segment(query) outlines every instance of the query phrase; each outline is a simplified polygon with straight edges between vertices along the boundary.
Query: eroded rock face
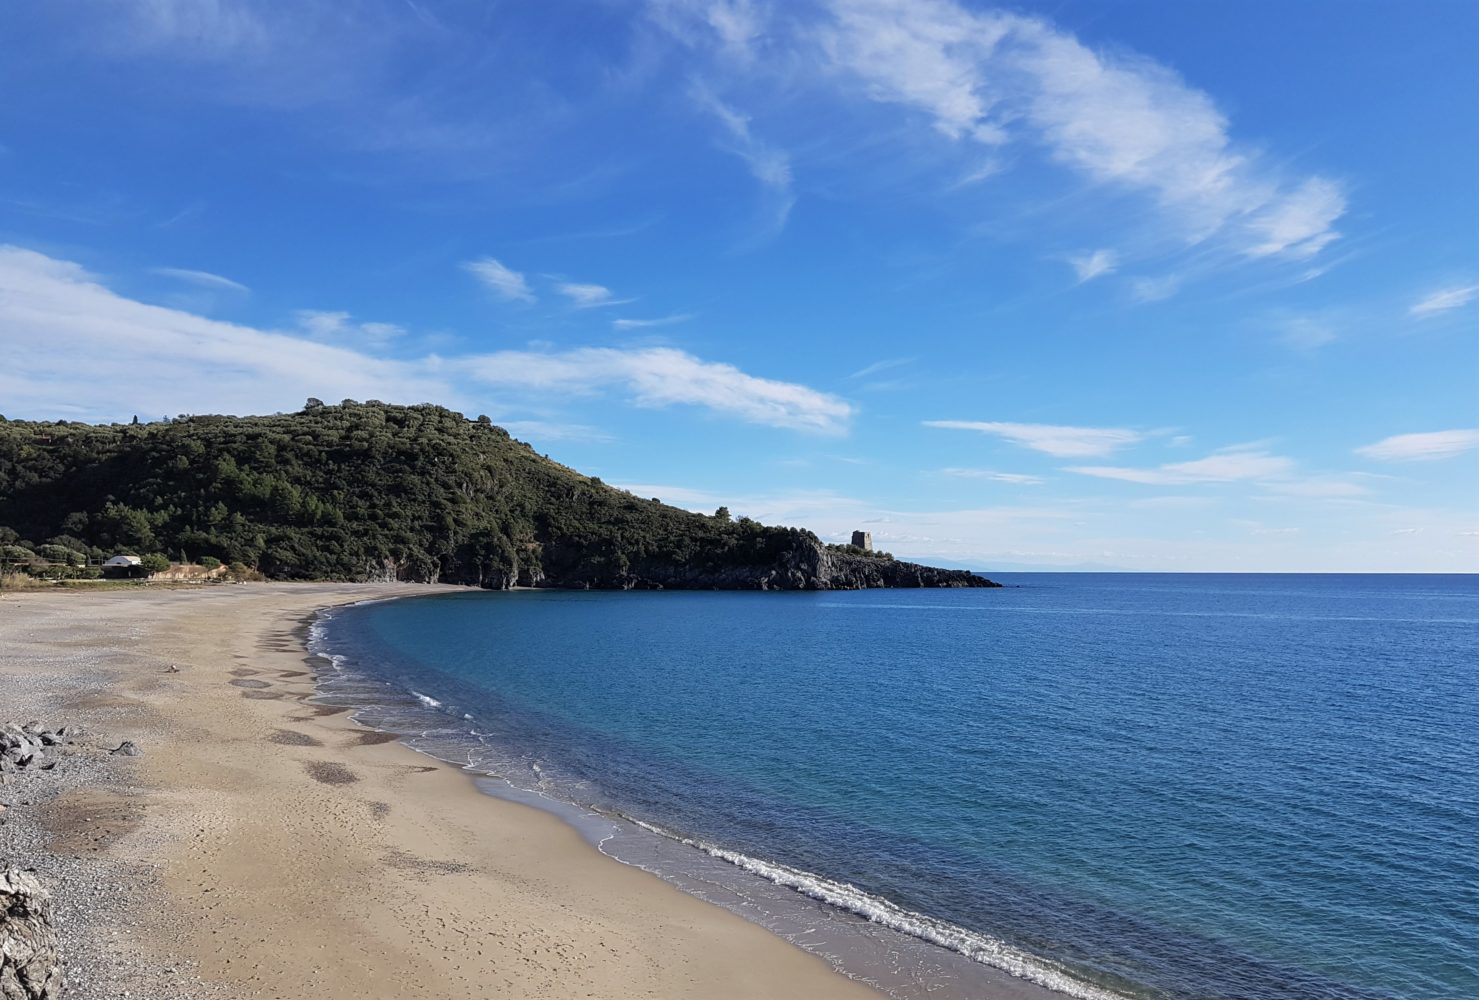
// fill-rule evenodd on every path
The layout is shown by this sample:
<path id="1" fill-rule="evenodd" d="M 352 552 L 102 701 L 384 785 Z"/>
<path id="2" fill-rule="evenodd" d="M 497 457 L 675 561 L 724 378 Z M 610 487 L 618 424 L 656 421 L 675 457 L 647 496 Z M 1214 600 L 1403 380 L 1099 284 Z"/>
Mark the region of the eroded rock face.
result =
<path id="1" fill-rule="evenodd" d="M 737 562 L 727 553 L 697 553 L 693 559 L 681 562 L 659 559 L 644 559 L 619 563 L 592 561 L 583 550 L 563 550 L 558 546 L 544 547 L 546 577 L 523 585 L 576 589 L 842 590 L 881 588 L 957 588 L 998 587 L 995 583 L 968 571 L 945 569 L 832 551 L 804 533 L 794 531 L 788 543 L 763 553 L 764 562 Z"/>
<path id="2" fill-rule="evenodd" d="M 32 873 L 15 868 L 0 869 L 0 1000 L 60 1000 L 63 986 L 63 976 L 58 953 L 57 936 L 52 922 L 50 896 Z"/>

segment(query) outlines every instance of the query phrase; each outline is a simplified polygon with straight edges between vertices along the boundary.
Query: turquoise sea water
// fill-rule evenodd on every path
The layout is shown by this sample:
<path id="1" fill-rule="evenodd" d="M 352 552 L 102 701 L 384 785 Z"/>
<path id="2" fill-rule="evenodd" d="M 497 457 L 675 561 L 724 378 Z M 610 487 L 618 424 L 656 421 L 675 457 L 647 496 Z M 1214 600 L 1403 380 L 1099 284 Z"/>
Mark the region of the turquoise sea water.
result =
<path id="1" fill-rule="evenodd" d="M 1000 576 L 1007 590 L 813 593 L 477 593 L 365 605 L 335 613 L 318 640 L 340 669 L 324 672 L 329 695 L 371 707 L 366 718 L 419 736 L 424 747 L 555 799 L 590 806 L 708 848 L 691 870 L 670 850 L 655 868 L 682 884 L 734 862 L 735 878 L 766 882 L 764 895 L 734 885 L 739 909 L 808 943 L 824 898 L 847 920 L 902 941 L 862 950 L 827 932 L 817 950 L 904 997 L 948 983 L 950 995 L 974 995 L 961 963 L 995 966 L 1081 996 L 1220 998 L 1479 998 L 1479 577 L 1026 574 Z M 611 853 L 640 856 L 653 835 L 626 823 Z"/>

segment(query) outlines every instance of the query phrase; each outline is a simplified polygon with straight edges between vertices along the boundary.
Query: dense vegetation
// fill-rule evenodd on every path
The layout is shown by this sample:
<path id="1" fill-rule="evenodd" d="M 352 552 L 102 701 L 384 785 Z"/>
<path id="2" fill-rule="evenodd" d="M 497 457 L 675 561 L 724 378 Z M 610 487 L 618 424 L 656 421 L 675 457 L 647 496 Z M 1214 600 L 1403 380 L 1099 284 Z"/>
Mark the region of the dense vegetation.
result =
<path id="1" fill-rule="evenodd" d="M 312 402 L 300 413 L 255 417 L 190 416 L 160 423 L 102 426 L 68 422 L 0 421 L 0 544 L 53 561 L 68 561 L 67 552 L 162 554 L 181 561 L 222 560 L 280 579 L 389 579 L 460 582 L 489 586 L 767 586 L 817 585 L 770 579 L 777 566 L 814 566 L 823 548 L 811 532 L 730 519 L 727 509 L 705 516 L 630 495 L 545 458 L 483 417 L 473 421 L 440 407 L 345 402 L 335 407 Z"/>

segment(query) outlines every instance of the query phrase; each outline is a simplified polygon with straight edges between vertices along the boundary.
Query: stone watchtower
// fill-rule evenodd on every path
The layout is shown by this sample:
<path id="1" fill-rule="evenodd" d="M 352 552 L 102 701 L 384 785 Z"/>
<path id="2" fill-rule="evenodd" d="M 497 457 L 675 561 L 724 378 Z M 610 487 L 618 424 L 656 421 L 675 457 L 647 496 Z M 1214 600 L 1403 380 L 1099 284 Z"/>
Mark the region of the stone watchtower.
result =
<path id="1" fill-rule="evenodd" d="M 866 552 L 872 552 L 872 541 L 870 532 L 855 530 L 852 534 L 851 541 L 851 545 L 855 547 L 860 548 Z"/>

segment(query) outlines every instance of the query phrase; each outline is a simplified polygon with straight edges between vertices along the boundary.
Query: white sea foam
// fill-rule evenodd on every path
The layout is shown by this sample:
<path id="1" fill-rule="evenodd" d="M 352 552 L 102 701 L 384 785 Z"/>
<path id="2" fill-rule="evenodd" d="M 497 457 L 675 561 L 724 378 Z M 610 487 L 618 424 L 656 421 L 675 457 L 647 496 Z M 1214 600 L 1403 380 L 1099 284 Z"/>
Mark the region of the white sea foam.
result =
<path id="1" fill-rule="evenodd" d="M 1022 979 L 1083 1000 L 1124 1000 L 1121 996 L 1081 980 L 1044 959 L 1034 956 L 995 938 L 902 907 L 853 886 L 776 862 L 769 862 L 711 844 L 675 835 L 664 829 L 627 816 L 635 825 L 658 835 L 674 839 L 754 875 L 890 929 L 944 948 Z"/>
<path id="2" fill-rule="evenodd" d="M 409 692 L 425 705 L 430 708 L 439 709 L 443 707 L 443 703 L 429 696 L 416 691 L 413 689 Z"/>

